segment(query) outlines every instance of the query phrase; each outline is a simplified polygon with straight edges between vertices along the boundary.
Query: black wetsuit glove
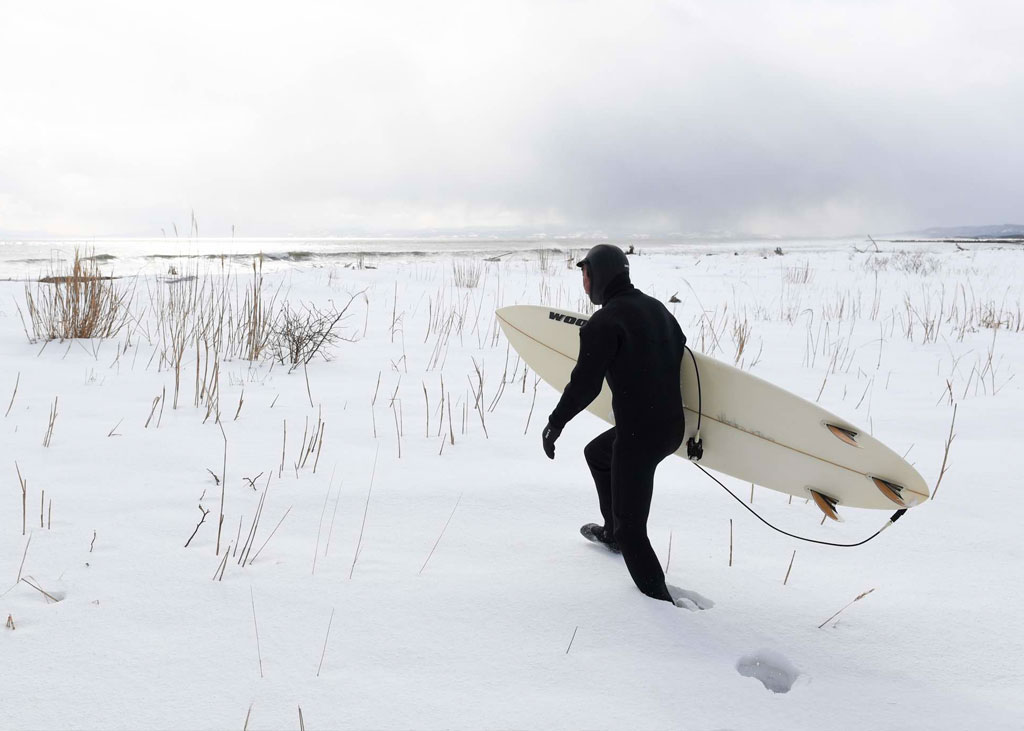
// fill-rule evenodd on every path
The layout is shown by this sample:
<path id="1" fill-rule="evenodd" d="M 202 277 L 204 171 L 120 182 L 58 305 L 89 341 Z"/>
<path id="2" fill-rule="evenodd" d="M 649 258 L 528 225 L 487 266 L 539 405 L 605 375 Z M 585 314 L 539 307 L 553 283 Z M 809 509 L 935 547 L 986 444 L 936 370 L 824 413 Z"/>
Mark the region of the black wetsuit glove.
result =
<path id="1" fill-rule="evenodd" d="M 562 430 L 553 426 L 549 422 L 543 431 L 542 436 L 543 449 L 548 457 L 553 460 L 555 456 L 555 442 L 559 437 Z"/>

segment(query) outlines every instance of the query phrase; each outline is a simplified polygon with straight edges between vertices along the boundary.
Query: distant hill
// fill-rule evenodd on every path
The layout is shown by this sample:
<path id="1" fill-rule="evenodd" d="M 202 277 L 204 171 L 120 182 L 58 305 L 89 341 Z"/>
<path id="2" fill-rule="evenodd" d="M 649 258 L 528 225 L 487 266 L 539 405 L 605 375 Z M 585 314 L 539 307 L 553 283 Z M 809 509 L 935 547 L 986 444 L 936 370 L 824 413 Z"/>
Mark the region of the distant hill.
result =
<path id="1" fill-rule="evenodd" d="M 937 227 L 900 234 L 902 236 L 909 236 L 933 239 L 949 239 L 966 238 L 989 239 L 1024 238 L 1024 225 L 1012 224 L 1003 224 L 999 225 L 966 226 L 952 227 Z"/>

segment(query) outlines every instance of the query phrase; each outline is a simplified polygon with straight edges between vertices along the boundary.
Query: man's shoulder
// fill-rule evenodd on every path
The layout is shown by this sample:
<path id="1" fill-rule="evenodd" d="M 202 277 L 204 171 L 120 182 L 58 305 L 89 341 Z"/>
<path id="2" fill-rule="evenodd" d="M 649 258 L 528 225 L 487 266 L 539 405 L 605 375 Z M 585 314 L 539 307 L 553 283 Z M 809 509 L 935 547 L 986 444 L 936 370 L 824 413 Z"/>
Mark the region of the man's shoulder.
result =
<path id="1" fill-rule="evenodd" d="M 615 298 L 609 303 L 608 307 L 625 310 L 629 309 L 662 310 L 667 310 L 664 304 L 659 300 L 645 293 L 638 289 L 634 289 L 628 295 Z"/>
<path id="2" fill-rule="evenodd" d="M 609 312 L 607 306 L 598 309 L 588 315 L 583 327 L 590 327 L 593 329 L 599 329 L 611 322 L 614 313 Z"/>

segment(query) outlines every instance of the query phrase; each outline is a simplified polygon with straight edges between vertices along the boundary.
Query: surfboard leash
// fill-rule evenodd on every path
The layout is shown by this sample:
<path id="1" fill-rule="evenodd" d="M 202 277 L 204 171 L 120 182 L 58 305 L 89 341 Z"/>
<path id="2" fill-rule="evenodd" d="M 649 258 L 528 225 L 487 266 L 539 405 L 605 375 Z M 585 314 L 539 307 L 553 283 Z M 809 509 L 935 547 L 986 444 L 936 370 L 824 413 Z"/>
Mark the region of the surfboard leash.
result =
<path id="1" fill-rule="evenodd" d="M 702 392 L 700 381 L 699 369 L 693 351 L 688 346 L 684 345 L 685 350 L 689 351 L 694 367 L 696 376 L 698 393 L 698 420 L 696 434 L 687 441 L 687 455 L 692 464 L 699 469 L 728 493 L 743 507 L 771 529 L 789 537 L 806 542 L 837 547 L 857 547 L 865 544 L 879 535 L 907 512 L 906 508 L 896 511 L 880 529 L 866 539 L 856 543 L 845 544 L 813 539 L 791 533 L 780 528 L 770 523 L 745 503 L 726 486 L 698 463 L 703 455 L 703 447 L 700 431 L 702 411 Z"/>
<path id="2" fill-rule="evenodd" d="M 694 367 L 696 376 L 698 393 L 698 421 L 695 435 L 687 441 L 687 455 L 690 460 L 695 462 L 703 457 L 703 446 L 700 434 L 702 411 L 702 392 L 700 381 L 699 369 L 694 355 L 692 350 L 684 344 L 684 349 L 689 351 Z"/>
<path id="3" fill-rule="evenodd" d="M 907 511 L 907 507 L 896 511 L 880 529 L 867 538 L 856 543 L 837 543 L 809 538 L 788 532 L 770 523 L 750 507 L 718 479 L 699 464 L 692 462 L 695 466 L 732 496 L 740 505 L 770 528 L 786 536 L 806 542 L 837 547 L 855 547 L 863 545 L 875 538 L 904 515 Z"/>

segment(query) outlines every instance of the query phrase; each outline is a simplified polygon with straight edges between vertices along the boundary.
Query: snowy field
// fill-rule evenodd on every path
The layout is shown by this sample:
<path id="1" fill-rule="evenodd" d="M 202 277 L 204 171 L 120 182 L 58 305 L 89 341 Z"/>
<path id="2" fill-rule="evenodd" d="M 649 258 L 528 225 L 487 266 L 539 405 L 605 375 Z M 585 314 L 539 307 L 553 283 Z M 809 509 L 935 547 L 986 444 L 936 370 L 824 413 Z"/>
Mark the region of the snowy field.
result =
<path id="1" fill-rule="evenodd" d="M 649 529 L 671 585 L 691 593 L 688 608 L 648 600 L 635 589 L 620 558 L 582 540 L 578 526 L 600 518 L 581 448 L 605 425 L 585 412 L 565 429 L 554 463 L 544 457 L 539 434 L 558 394 L 524 369 L 498 330 L 493 310 L 511 303 L 587 307 L 573 259 L 588 243 L 484 242 L 199 242 L 95 242 L 90 253 L 124 300 L 124 322 L 111 338 L 47 342 L 33 327 L 26 292 L 39 307 L 55 286 L 34 281 L 69 264 L 73 245 L 0 243 L 0 623 L 0 728 L 338 728 L 1007 729 L 1024 727 L 1024 634 L 1019 617 L 1024 597 L 1022 391 L 1024 247 L 839 241 L 732 244 L 639 245 L 632 266 L 634 284 L 670 304 L 694 349 L 735 364 L 838 413 L 905 455 L 935 489 L 956 409 L 947 469 L 935 496 L 863 548 L 835 548 L 798 542 L 769 530 L 691 465 L 673 456 L 659 470 Z M 783 529 L 830 541 L 855 542 L 881 528 L 890 513 L 847 509 L 844 523 L 824 525 L 814 504 L 726 479 L 742 500 Z M 339 319 L 319 355 L 295 367 L 279 344 L 317 314 Z"/>

